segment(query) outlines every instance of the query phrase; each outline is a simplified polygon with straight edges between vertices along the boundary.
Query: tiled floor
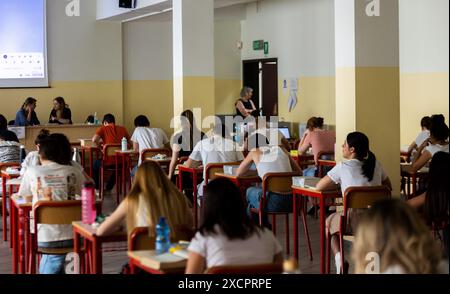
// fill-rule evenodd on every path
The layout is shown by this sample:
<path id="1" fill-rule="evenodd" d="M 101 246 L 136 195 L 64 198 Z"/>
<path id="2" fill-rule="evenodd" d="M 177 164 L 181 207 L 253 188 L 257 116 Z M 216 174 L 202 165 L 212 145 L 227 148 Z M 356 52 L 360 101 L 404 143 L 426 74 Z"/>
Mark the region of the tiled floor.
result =
<path id="1" fill-rule="evenodd" d="M 320 273 L 319 237 L 319 220 L 312 217 L 308 217 L 308 225 L 310 234 L 313 253 L 313 261 L 310 261 L 302 226 L 301 220 L 299 217 L 299 263 L 302 273 Z M 106 274 L 116 274 L 120 272 L 121 268 L 127 261 L 127 256 L 125 251 L 117 251 L 113 252 L 103 252 L 103 272 Z M 0 274 L 12 274 L 12 253 L 9 247 L 9 239 L 8 242 L 0 241 Z M 277 219 L 277 237 L 285 250 L 285 233 L 284 216 L 279 216 Z M 110 195 L 105 195 L 105 201 L 103 205 L 103 209 L 104 213 L 109 213 L 113 211 L 115 206 L 115 198 Z M 292 255 L 293 242 L 291 234 L 290 239 L 290 246 L 291 250 L 290 255 Z M 291 232 L 292 234 L 292 215 L 289 222 Z M 334 271 L 334 266 L 332 266 L 330 270 Z M 0 230 L 4 230 L 2 226 L 0 226 Z"/>

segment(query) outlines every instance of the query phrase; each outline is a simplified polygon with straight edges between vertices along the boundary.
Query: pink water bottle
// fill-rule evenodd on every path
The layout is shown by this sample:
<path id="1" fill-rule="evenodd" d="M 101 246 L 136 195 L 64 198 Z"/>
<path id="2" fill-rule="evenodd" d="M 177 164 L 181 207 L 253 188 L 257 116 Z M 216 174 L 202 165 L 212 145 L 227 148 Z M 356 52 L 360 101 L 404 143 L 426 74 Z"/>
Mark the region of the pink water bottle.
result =
<path id="1" fill-rule="evenodd" d="M 83 187 L 82 190 L 82 198 L 81 196 L 82 204 L 82 222 L 86 224 L 92 224 L 95 222 L 96 216 L 96 201 L 94 185 L 92 182 L 86 182 Z"/>

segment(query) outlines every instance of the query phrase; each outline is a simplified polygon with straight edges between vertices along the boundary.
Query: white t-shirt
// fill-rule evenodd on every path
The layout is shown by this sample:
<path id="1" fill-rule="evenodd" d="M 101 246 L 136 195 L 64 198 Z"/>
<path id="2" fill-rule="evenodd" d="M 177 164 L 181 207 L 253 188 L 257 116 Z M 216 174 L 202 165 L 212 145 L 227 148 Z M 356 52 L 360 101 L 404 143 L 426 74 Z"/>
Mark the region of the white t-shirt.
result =
<path id="1" fill-rule="evenodd" d="M 382 185 L 382 181 L 386 180 L 387 176 L 381 164 L 377 161 L 375 166 L 373 179 L 369 182 L 367 178 L 363 175 L 362 170 L 362 166 L 363 162 L 357 159 L 351 159 L 339 163 L 332 169 L 326 174 L 331 178 L 331 180 L 337 184 L 340 184 L 342 193 L 343 194 L 348 187 L 359 186 L 378 186 Z"/>
<path id="2" fill-rule="evenodd" d="M 442 152 L 450 153 L 449 152 L 449 144 L 444 145 L 436 144 L 433 144 L 426 146 L 424 150 L 427 150 L 431 155 L 433 157 L 435 153 L 443 151 Z"/>
<path id="3" fill-rule="evenodd" d="M 430 131 L 428 130 L 422 130 L 418 135 L 415 140 L 415 142 L 418 147 L 421 146 L 422 143 L 430 137 Z"/>
<path id="4" fill-rule="evenodd" d="M 264 229 L 258 231 L 245 240 L 239 239 L 229 240 L 227 236 L 223 233 L 216 224 L 215 230 L 218 234 L 208 234 L 204 237 L 199 231 L 191 241 L 188 250 L 197 253 L 206 259 L 207 267 L 210 268 L 215 266 L 230 265 L 240 265 L 272 263 L 274 260 L 274 256 L 282 251 L 281 245 L 270 230 Z"/>
<path id="5" fill-rule="evenodd" d="M 139 144 L 139 154 L 145 149 L 164 148 L 164 144 L 168 143 L 169 141 L 168 137 L 162 129 L 156 128 L 141 127 L 137 127 L 134 132 L 130 140 Z M 139 164 L 141 164 L 141 159 L 139 156 Z"/>
<path id="6" fill-rule="evenodd" d="M 287 154 L 278 146 L 273 146 L 271 147 L 261 147 L 260 149 L 262 153 L 260 158 L 260 162 L 256 166 L 259 177 L 262 179 L 266 173 L 285 172 L 292 172 L 292 168 L 290 164 L 290 160 Z"/>
<path id="7" fill-rule="evenodd" d="M 81 195 L 81 191 L 84 180 L 83 176 L 79 169 L 71 166 L 60 165 L 56 163 L 52 163 L 47 165 L 41 165 L 28 168 L 22 179 L 18 194 L 22 196 L 33 195 L 33 205 L 44 197 L 50 195 L 53 201 L 62 201 L 70 199 L 75 199 L 75 195 Z M 55 241 L 68 240 L 73 238 L 73 231 L 71 225 L 38 225 L 38 242 L 50 242 Z"/>

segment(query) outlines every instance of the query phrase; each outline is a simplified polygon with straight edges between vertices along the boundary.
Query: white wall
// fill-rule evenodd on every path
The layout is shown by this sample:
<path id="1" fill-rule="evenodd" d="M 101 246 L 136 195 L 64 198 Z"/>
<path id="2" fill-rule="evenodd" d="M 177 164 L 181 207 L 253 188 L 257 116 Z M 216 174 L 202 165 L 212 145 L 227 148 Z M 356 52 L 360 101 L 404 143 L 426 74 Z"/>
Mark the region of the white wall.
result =
<path id="1" fill-rule="evenodd" d="M 242 21 L 242 37 L 244 44 L 242 59 L 249 59 L 264 58 L 263 51 L 253 51 L 252 41 L 262 39 L 269 42 L 269 57 L 279 57 L 279 77 L 318 76 L 334 76 L 334 0 L 264 0 L 257 3 L 248 4 L 246 20 Z"/>
<path id="2" fill-rule="evenodd" d="M 401 72 L 407 73 L 422 72 L 449 72 L 449 0 L 399 0 L 399 5 L 400 15 L 399 19 L 400 25 L 400 64 Z"/>
<path id="3" fill-rule="evenodd" d="M 215 21 L 215 75 L 216 79 L 241 79 L 241 51 L 237 47 L 237 43 L 241 41 L 241 25 L 239 20 L 225 20 L 223 21 Z"/>

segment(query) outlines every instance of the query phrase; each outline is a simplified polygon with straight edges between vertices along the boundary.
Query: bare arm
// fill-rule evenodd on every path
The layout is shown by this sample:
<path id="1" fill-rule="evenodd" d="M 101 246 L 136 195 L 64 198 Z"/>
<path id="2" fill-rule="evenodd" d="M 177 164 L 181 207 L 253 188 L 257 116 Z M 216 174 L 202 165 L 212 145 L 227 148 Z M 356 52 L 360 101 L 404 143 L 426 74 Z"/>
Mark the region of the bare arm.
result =
<path id="1" fill-rule="evenodd" d="M 95 146 L 99 146 L 100 138 L 101 140 L 100 136 L 99 136 L 96 134 L 95 134 L 92 139 L 94 147 Z"/>
<path id="2" fill-rule="evenodd" d="M 409 146 L 407 152 L 409 154 L 411 154 L 412 151 L 418 147 L 415 142 L 414 140 Z"/>
<path id="3" fill-rule="evenodd" d="M 249 171 L 251 165 L 254 161 L 255 155 L 256 157 L 258 152 L 260 152 L 256 149 L 255 149 L 251 151 L 250 151 L 246 157 L 241 163 L 238 169 L 237 170 L 236 175 L 237 177 L 242 176 Z"/>
<path id="4" fill-rule="evenodd" d="M 248 116 L 248 113 L 243 104 L 241 101 L 239 101 L 236 103 L 236 107 L 239 111 L 244 117 Z"/>
<path id="5" fill-rule="evenodd" d="M 424 206 L 425 202 L 426 194 L 426 192 L 418 196 L 408 200 L 407 203 L 409 205 L 416 209 L 418 209 Z"/>
<path id="6" fill-rule="evenodd" d="M 202 256 L 197 253 L 190 251 L 188 257 L 188 259 L 185 273 L 188 274 L 203 274 L 206 268 L 206 259 Z"/>
<path id="7" fill-rule="evenodd" d="M 173 175 L 178 162 L 179 154 L 179 146 L 176 144 L 174 144 L 172 152 L 172 156 L 169 168 L 169 171 L 168 178 L 171 179 Z"/>
<path id="8" fill-rule="evenodd" d="M 334 190 L 338 188 L 338 185 L 331 180 L 331 179 L 328 175 L 324 177 L 317 183 L 316 188 L 319 192 L 320 191 Z"/>
<path id="9" fill-rule="evenodd" d="M 426 150 L 422 152 L 422 153 L 412 164 L 410 168 L 410 172 L 413 173 L 417 172 L 420 169 L 432 158 L 431 153 L 428 151 Z"/>
<path id="10" fill-rule="evenodd" d="M 134 142 L 133 140 L 133 149 L 135 152 L 139 152 L 139 143 L 138 142 Z M 139 155 L 140 157 L 140 154 Z"/>
<path id="11" fill-rule="evenodd" d="M 119 230 L 120 228 L 125 222 L 127 210 L 127 199 L 125 199 L 111 215 L 110 217 L 106 218 L 106 219 L 98 228 L 96 233 L 98 236 L 102 236 L 109 235 Z"/>
<path id="12" fill-rule="evenodd" d="M 190 158 L 185 162 L 185 164 L 184 165 L 189 168 L 194 168 L 199 166 L 203 163 L 201 161 L 197 161 Z"/>

